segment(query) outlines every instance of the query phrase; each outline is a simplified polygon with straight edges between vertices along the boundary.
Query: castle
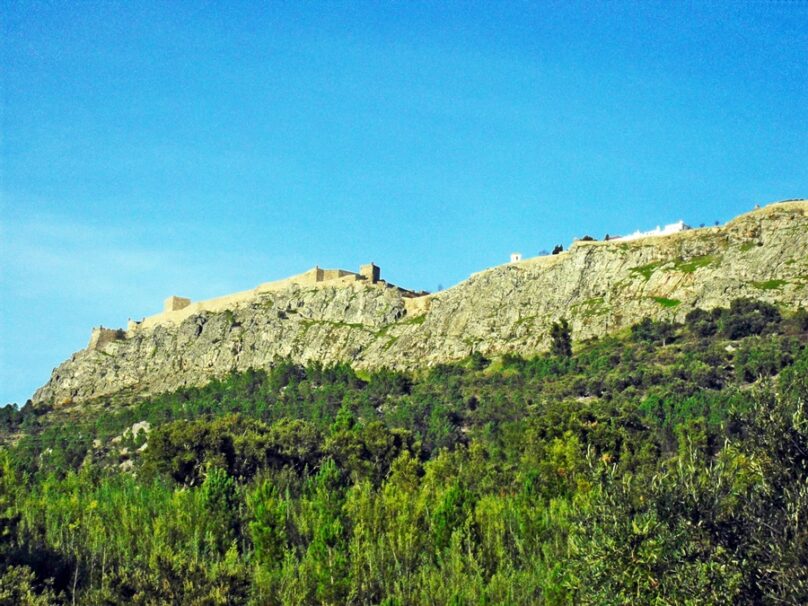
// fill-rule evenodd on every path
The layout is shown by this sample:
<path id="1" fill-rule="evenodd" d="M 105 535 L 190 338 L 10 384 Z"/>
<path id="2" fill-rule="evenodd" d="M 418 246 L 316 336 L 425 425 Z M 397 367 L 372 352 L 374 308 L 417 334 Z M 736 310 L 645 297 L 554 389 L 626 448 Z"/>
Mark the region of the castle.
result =
<path id="1" fill-rule="evenodd" d="M 203 301 L 193 302 L 188 298 L 172 295 L 164 301 L 162 312 L 146 317 L 139 321 L 129 320 L 126 331 L 106 328 L 102 326 L 93 328 L 88 349 L 99 349 L 108 343 L 131 336 L 137 331 L 168 323 L 177 324 L 195 314 L 203 312 L 223 312 L 238 305 L 251 302 L 259 295 L 296 286 L 309 288 L 343 286 L 362 283 L 380 288 L 396 288 L 405 300 L 405 308 L 414 310 L 424 308 L 427 303 L 423 298 L 427 293 L 404 289 L 382 280 L 380 268 L 372 262 L 360 266 L 358 273 L 342 269 L 324 269 L 317 266 L 303 273 L 277 281 L 264 283 L 253 289 Z"/>

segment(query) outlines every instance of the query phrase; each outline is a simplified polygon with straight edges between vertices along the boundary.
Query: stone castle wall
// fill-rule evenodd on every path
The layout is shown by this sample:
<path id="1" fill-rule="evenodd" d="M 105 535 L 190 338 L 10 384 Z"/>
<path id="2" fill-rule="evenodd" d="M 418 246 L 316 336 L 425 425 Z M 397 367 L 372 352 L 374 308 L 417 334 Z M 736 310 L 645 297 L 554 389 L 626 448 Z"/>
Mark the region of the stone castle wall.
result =
<path id="1" fill-rule="evenodd" d="M 105 344 L 121 339 L 123 335 L 121 329 L 107 329 L 102 326 L 94 328 L 91 333 L 91 337 L 88 345 L 88 349 L 95 350 L 101 349 Z"/>
<path id="2" fill-rule="evenodd" d="M 329 281 L 339 279 L 344 277 L 353 276 L 357 276 L 352 272 L 340 269 L 328 269 L 326 270 L 322 270 L 322 277 L 320 281 Z"/>
<path id="3" fill-rule="evenodd" d="M 360 275 L 371 283 L 374 284 L 380 281 L 380 268 L 373 263 L 369 263 L 360 267 Z"/>
<path id="4" fill-rule="evenodd" d="M 165 300 L 164 305 L 164 312 L 177 311 L 189 306 L 191 304 L 191 300 L 187 298 L 179 297 L 175 296 L 171 296 Z"/>
<path id="5" fill-rule="evenodd" d="M 220 312 L 253 302 L 260 294 L 276 292 L 296 286 L 315 288 L 327 286 L 348 286 L 358 283 L 376 284 L 389 288 L 394 286 L 380 280 L 380 268 L 373 263 L 361 266 L 360 273 L 339 269 L 325 269 L 316 267 L 295 276 L 261 284 L 255 288 L 204 301 L 194 302 L 187 298 L 172 296 L 165 300 L 163 312 L 149 316 L 138 322 L 129 320 L 126 336 L 132 337 L 137 330 L 152 328 L 162 324 L 178 324 L 189 317 L 202 312 Z"/>
<path id="6" fill-rule="evenodd" d="M 415 317 L 424 315 L 429 311 L 431 300 L 429 296 L 421 296 L 417 297 L 409 297 L 403 298 L 404 305 L 407 316 Z"/>

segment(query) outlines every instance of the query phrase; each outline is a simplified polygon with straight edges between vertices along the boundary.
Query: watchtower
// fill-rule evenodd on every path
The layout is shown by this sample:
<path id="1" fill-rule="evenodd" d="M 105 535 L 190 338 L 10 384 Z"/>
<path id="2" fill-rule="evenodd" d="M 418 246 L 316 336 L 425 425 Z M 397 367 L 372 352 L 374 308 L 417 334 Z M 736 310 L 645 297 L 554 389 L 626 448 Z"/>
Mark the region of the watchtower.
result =
<path id="1" fill-rule="evenodd" d="M 191 303 L 191 299 L 176 296 L 172 296 L 167 298 L 164 302 L 164 312 L 177 311 L 189 306 Z"/>
<path id="2" fill-rule="evenodd" d="M 101 326 L 92 329 L 90 341 L 88 347 L 90 349 L 97 350 L 102 348 L 105 344 L 122 339 L 124 335 L 123 331 L 119 329 L 108 329 Z"/>
<path id="3" fill-rule="evenodd" d="M 377 283 L 380 279 L 380 268 L 373 263 L 370 263 L 365 265 L 360 266 L 360 275 L 366 279 L 372 284 Z"/>

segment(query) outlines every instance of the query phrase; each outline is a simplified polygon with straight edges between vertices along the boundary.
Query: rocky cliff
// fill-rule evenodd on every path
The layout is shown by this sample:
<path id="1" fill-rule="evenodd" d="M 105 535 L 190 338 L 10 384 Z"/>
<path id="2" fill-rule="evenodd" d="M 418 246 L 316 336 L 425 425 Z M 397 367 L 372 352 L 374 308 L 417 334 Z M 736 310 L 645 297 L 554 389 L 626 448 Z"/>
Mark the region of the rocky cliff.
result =
<path id="1" fill-rule="evenodd" d="M 508 353 L 530 354 L 547 348 L 549 323 L 563 316 L 569 319 L 575 339 L 581 340 L 629 326 L 644 316 L 681 320 L 694 307 L 726 306 L 733 298 L 747 296 L 770 301 L 787 309 L 808 306 L 808 201 L 773 204 L 742 216 L 721 227 L 702 228 L 667 236 L 628 241 L 578 242 L 568 252 L 496 267 L 479 273 L 449 290 L 417 299 L 408 299 L 397 289 L 360 283 L 316 288 L 296 285 L 274 292 L 265 292 L 224 311 L 200 312 L 181 321 L 139 330 L 77 353 L 55 369 L 49 382 L 35 393 L 33 402 L 53 404 L 77 403 L 127 390 L 140 394 L 157 393 L 204 382 L 234 370 L 267 367 L 279 356 L 301 361 L 347 361 L 360 368 L 388 367 L 411 368 L 462 358 L 476 350 L 488 355 Z"/>

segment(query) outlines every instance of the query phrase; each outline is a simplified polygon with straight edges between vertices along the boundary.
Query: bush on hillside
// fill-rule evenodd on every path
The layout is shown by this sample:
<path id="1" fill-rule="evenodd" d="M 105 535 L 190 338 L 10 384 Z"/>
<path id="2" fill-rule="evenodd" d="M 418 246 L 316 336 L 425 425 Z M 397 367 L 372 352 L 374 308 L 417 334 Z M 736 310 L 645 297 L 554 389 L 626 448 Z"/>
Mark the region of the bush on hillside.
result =
<path id="1" fill-rule="evenodd" d="M 721 334 L 730 339 L 735 340 L 750 336 L 774 332 L 778 329 L 781 319 L 781 314 L 775 306 L 765 302 L 744 298 L 732 300 L 729 310 L 724 311 L 721 320 Z"/>
<path id="2" fill-rule="evenodd" d="M 697 308 L 690 311 L 686 316 L 685 323 L 689 331 L 696 336 L 703 338 L 710 337 L 717 333 L 719 320 L 723 312 L 722 308 L 715 308 L 709 311 Z"/>
<path id="3" fill-rule="evenodd" d="M 632 340 L 639 342 L 644 342 L 665 345 L 672 341 L 675 337 L 676 329 L 676 324 L 663 320 L 657 321 L 649 318 L 645 318 L 640 322 L 631 327 Z"/>
<path id="4" fill-rule="evenodd" d="M 550 334 L 552 342 L 551 349 L 552 354 L 561 357 L 570 357 L 572 354 L 572 343 L 571 330 L 568 322 L 565 317 L 558 322 L 554 322 L 551 327 Z"/>

